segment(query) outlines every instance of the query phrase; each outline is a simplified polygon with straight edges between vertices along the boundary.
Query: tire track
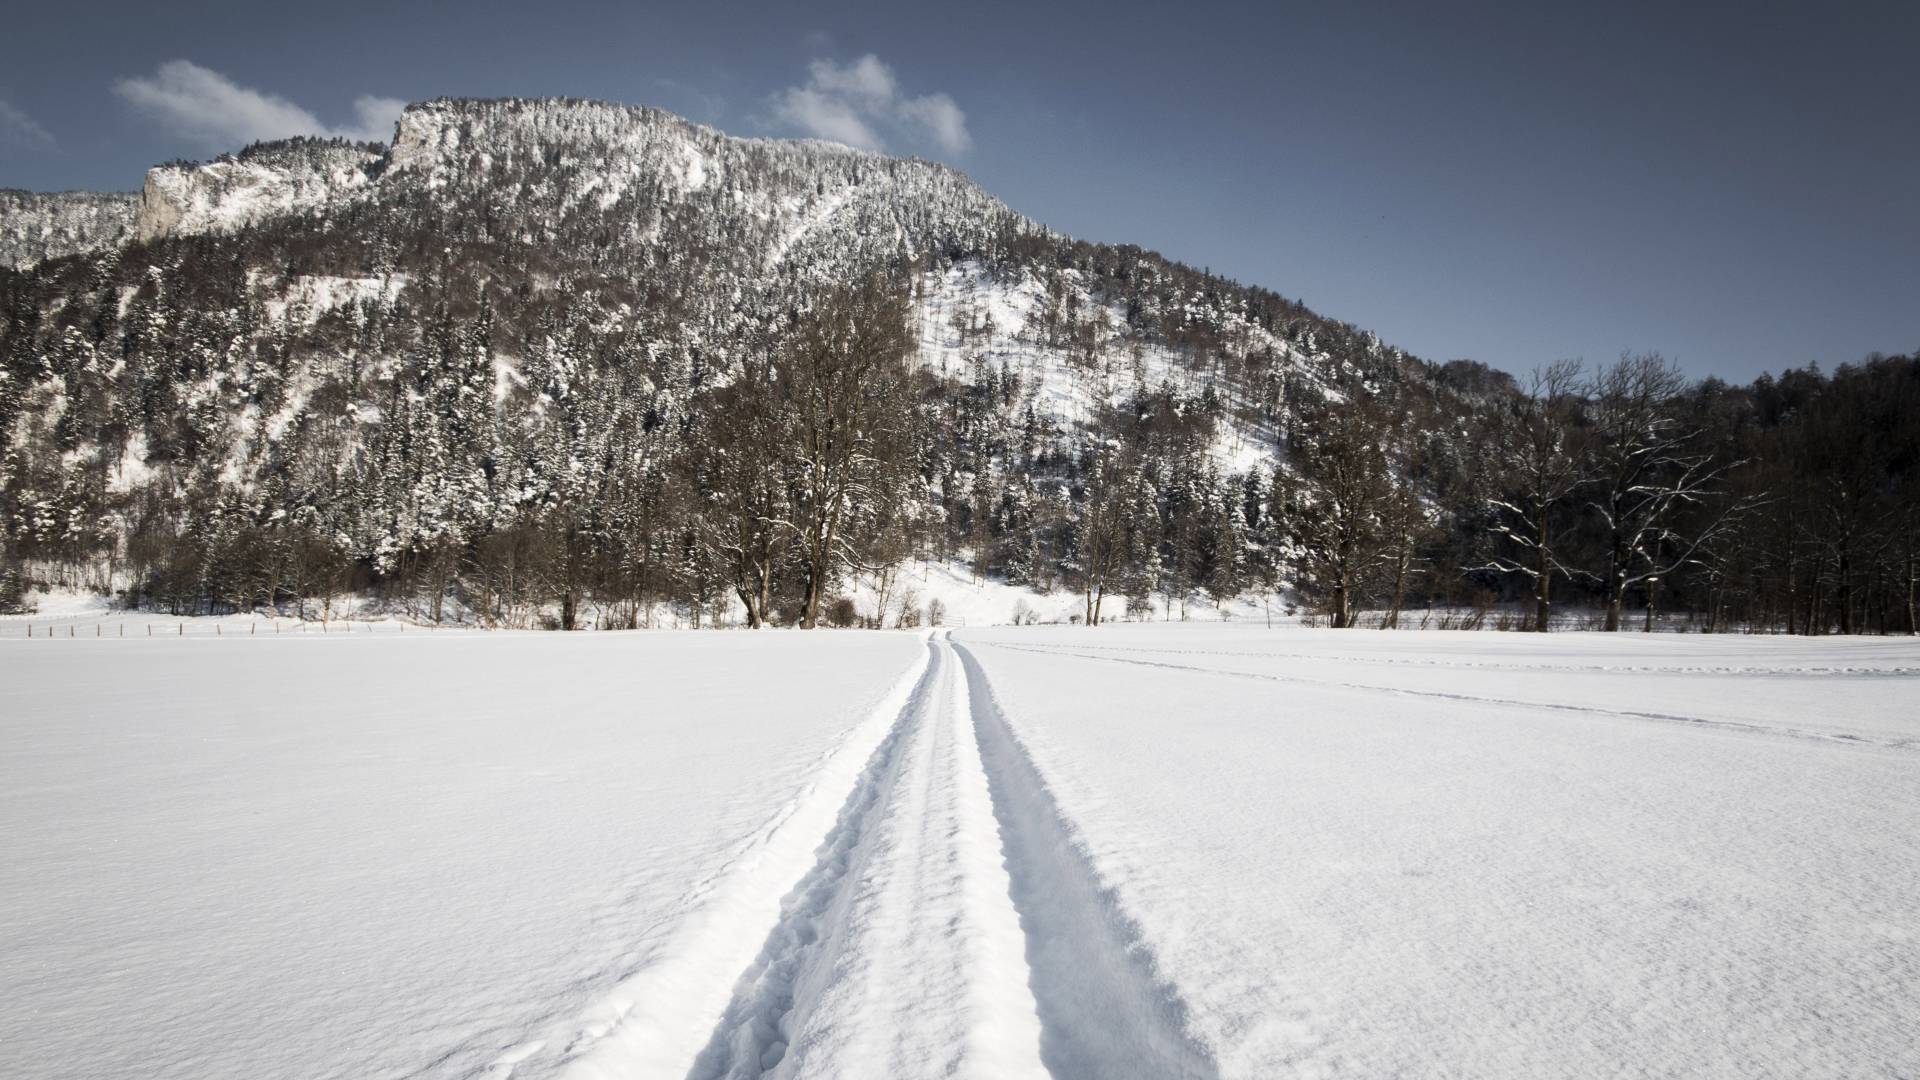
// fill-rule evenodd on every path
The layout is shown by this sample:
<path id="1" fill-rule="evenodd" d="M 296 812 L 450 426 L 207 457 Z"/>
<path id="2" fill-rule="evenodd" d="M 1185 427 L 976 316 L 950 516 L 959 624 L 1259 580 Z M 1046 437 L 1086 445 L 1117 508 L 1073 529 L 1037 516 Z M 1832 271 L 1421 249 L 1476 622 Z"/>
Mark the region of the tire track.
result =
<path id="1" fill-rule="evenodd" d="M 1320 679 L 1304 676 L 1237 671 L 1171 662 L 1091 654 L 1058 647 L 989 642 L 990 646 L 1053 656 L 1062 656 L 1107 663 L 1160 668 L 1238 678 L 1498 706 L 1573 713 L 1639 721 L 1649 721 L 1744 734 L 1794 739 L 1829 746 L 1847 746 L 1911 752 L 1920 750 L 1920 740 L 1896 738 L 1885 739 L 1850 733 L 1828 732 L 1739 721 L 1711 719 L 1678 714 L 1501 698 L 1444 691 L 1414 689 Z"/>
<path id="2" fill-rule="evenodd" d="M 956 647 L 966 672 L 973 725 L 999 825 L 1013 899 L 1024 932 L 1031 987 L 1039 1011 L 1042 1059 L 1054 1080 L 1218 1080 L 1213 1058 L 1186 1033 L 1188 1008 L 1177 989 L 1161 977 L 1139 927 L 1122 909 L 1112 888 L 1102 881 L 1085 847 L 1062 816 L 1049 788 L 1007 721 L 978 660 L 966 646 Z"/>
<path id="3" fill-rule="evenodd" d="M 799 996 L 804 983 L 817 983 L 843 945 L 848 930 L 849 884 L 857 880 L 869 854 L 862 841 L 876 828 L 899 781 L 904 757 L 900 749 L 921 729 L 940 663 L 940 647 L 929 641 L 929 663 L 906 709 L 870 760 L 843 807 L 814 864 L 782 901 L 780 916 L 753 963 L 738 981 L 733 998 L 687 1075 L 690 1080 L 745 1080 L 765 1075 L 781 1065 L 806 1003 Z"/>

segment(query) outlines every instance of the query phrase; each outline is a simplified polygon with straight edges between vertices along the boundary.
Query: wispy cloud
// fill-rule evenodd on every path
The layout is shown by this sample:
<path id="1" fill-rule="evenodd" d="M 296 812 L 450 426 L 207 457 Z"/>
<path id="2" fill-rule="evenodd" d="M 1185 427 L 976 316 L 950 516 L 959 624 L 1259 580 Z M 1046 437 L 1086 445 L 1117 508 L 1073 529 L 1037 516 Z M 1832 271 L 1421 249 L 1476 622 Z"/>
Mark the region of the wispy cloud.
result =
<path id="1" fill-rule="evenodd" d="M 0 137 L 6 141 L 51 146 L 55 144 L 55 138 L 26 112 L 4 99 L 0 99 Z"/>
<path id="2" fill-rule="evenodd" d="M 776 93 L 772 103 L 775 119 L 814 136 L 873 151 L 886 150 L 889 137 L 929 144 L 948 154 L 962 154 L 973 145 L 964 113 L 948 94 L 938 92 L 916 97 L 903 96 L 892 68 L 870 53 L 844 66 L 821 58 L 810 63 L 808 82 Z"/>
<path id="3" fill-rule="evenodd" d="M 354 102 L 354 122 L 334 127 L 321 122 L 313 113 L 281 97 L 236 84 L 218 72 L 183 59 L 164 63 L 150 76 L 126 78 L 114 83 L 115 92 L 131 105 L 167 127 L 170 131 L 213 149 L 230 149 L 242 144 L 302 135 L 335 136 L 364 141 L 385 141 L 392 136 L 393 126 L 406 102 L 364 94 Z"/>

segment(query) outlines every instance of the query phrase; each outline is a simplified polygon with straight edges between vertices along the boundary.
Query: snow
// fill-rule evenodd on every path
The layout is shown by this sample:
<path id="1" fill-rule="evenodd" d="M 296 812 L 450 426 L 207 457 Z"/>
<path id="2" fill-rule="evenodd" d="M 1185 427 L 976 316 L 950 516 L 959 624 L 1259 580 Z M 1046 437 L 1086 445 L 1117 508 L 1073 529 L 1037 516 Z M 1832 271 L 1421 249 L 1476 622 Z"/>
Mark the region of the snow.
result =
<path id="1" fill-rule="evenodd" d="M 409 282 L 407 274 L 393 274 L 385 277 L 345 277 L 330 275 L 297 275 L 284 284 L 274 282 L 273 298 L 266 301 L 264 307 L 270 318 L 283 321 L 293 314 L 301 325 L 309 325 L 322 315 L 342 307 L 352 307 L 367 300 L 390 306 Z"/>
<path id="2" fill-rule="evenodd" d="M 158 166 L 148 171 L 140 202 L 136 230 L 139 239 L 151 240 L 161 236 L 234 231 L 273 217 L 320 207 L 368 186 L 367 168 L 380 156 L 360 148 L 319 145 L 304 149 L 291 149 L 250 158 L 245 155 L 199 164 Z"/>
<path id="3" fill-rule="evenodd" d="M 766 266 L 770 268 L 780 266 L 794 247 L 827 225 L 849 202 L 853 193 L 849 190 L 838 190 L 806 206 L 799 197 L 788 201 L 783 217 L 795 219 L 772 245 L 767 253 Z"/>
<path id="4" fill-rule="evenodd" d="M 0 1033 L 10 1070 L 33 1076 L 807 1077 L 1902 1076 L 1920 1072 L 1909 1020 L 1920 1011 L 1919 643 L 1904 639 L 1333 631 L 1229 622 L 862 632 L 374 633 L 270 637 L 0 640 Z"/>
<path id="5" fill-rule="evenodd" d="M 1127 626 L 969 632 L 964 639 L 1120 917 L 1140 928 L 1135 947 L 1222 1076 L 1902 1076 L 1920 1069 L 1910 1024 L 1920 999 L 1920 771 L 1914 641 L 1388 633 Z M 1548 708 L 1513 703 L 1571 675 Z M 1657 699 L 1660 718 L 1621 712 Z M 1859 740 L 1798 737 L 1808 728 Z"/>
<path id="6" fill-rule="evenodd" d="M 668 1060 L 658 1069 L 598 1068 L 580 1075 L 747 1078 L 769 1071 L 792 1077 L 873 1076 L 1045 1077 L 1039 1024 L 1028 980 L 1019 915 L 1013 905 L 985 772 L 973 733 L 969 692 L 949 640 L 931 641 L 928 671 L 885 744 L 875 753 L 814 866 L 790 896 L 775 928 L 691 1072 Z"/>
<path id="7" fill-rule="evenodd" d="M 136 217 L 138 196 L 130 193 L 98 193 L 73 191 L 45 193 L 0 189 L 0 264 L 22 270 L 42 260 L 123 244 Z"/>
<path id="8" fill-rule="evenodd" d="M 0 934 L 0 1036 L 10 1075 L 147 1077 L 469 1075 L 545 1039 L 556 1056 L 617 999 L 645 1000 L 635 982 L 663 968 L 689 976 L 668 989 L 697 1009 L 703 982 L 719 1007 L 755 949 L 725 919 L 773 907 L 791 880 L 756 881 L 806 863 L 845 793 L 831 782 L 862 762 L 892 719 L 888 695 L 926 650 L 914 636 L 895 634 L 442 634 L 0 642 Z M 751 670 L 778 693 L 744 693 L 734 670 Z"/>
<path id="9" fill-rule="evenodd" d="M 1192 358 L 1166 346 L 1129 341 L 1124 306 L 1104 299 L 1083 283 L 1077 271 L 1063 271 L 1062 278 L 1079 303 L 1082 319 L 1098 325 L 1095 363 L 1075 359 L 1068 348 L 1046 344 L 1043 327 L 1048 301 L 1046 284 L 1028 273 L 1009 280 L 994 276 L 979 262 L 970 260 L 922 275 L 914 314 L 918 361 L 929 370 L 951 377 L 965 377 L 974 363 L 1005 367 L 1021 376 L 1035 411 L 1071 428 L 1095 425 L 1103 408 L 1121 406 L 1135 390 L 1171 386 L 1188 395 L 1199 396 L 1210 380 L 1231 404 L 1245 405 L 1230 379 L 1216 377 L 1207 358 Z M 1222 472 L 1243 474 L 1257 467 L 1272 467 L 1277 455 L 1277 432 L 1230 416 L 1221 423 L 1207 452 Z M 1295 354 L 1292 346 L 1253 326 L 1241 326 L 1237 347 L 1243 351 L 1256 344 L 1286 357 Z M 974 329 L 969 338 L 956 323 L 956 318 Z"/>
<path id="10" fill-rule="evenodd" d="M 898 570 L 887 598 L 886 624 L 893 626 L 906 591 L 911 590 L 915 606 L 924 612 L 936 598 L 944 609 L 943 624 L 950 627 L 974 627 L 1012 625 L 1017 611 L 1025 610 L 1027 620 L 1036 623 L 1068 623 L 1085 615 L 1085 595 L 1063 587 L 1043 593 L 993 577 L 975 577 L 962 562 L 929 561 L 904 563 Z M 1243 596 L 1217 606 L 1196 593 L 1186 607 L 1187 618 L 1196 622 L 1264 618 L 1259 600 Z M 862 617 L 873 617 L 879 606 L 879 592 L 873 577 L 861 575 L 846 590 Z M 1103 619 L 1125 620 L 1126 597 L 1108 596 L 1103 609 Z M 1179 617 L 1181 608 L 1176 600 L 1172 613 L 1165 611 L 1162 598 L 1156 597 L 1153 618 Z"/>

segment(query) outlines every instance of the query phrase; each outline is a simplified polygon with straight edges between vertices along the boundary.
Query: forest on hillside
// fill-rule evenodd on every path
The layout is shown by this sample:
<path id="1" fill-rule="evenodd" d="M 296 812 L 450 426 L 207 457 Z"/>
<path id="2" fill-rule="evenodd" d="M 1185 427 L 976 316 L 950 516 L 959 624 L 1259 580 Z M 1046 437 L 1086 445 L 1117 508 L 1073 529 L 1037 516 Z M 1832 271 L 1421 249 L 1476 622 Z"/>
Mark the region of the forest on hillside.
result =
<path id="1" fill-rule="evenodd" d="M 816 144 L 733 139 L 655 111 L 572 101 L 438 101 L 410 107 L 393 147 L 300 139 L 153 170 L 136 241 L 123 221 L 73 254 L 0 267 L 0 609 L 19 609 L 37 587 L 95 588 L 132 607 L 201 614 L 270 608 L 309 616 L 355 596 L 415 618 L 511 626 L 877 624 L 925 615 L 888 604 L 894 575 L 916 560 L 964 564 L 977 579 L 1080 595 L 1080 621 L 1165 617 L 1257 593 L 1335 626 L 1427 625 L 1623 629 L 1664 613 L 1700 630 L 1914 633 L 1920 535 L 1920 357 L 1906 355 L 1783 372 L 1743 386 L 1689 381 L 1657 354 L 1549 364 L 1519 380 L 1471 361 L 1425 363 L 1294 300 L 1130 247 L 1074 241 L 1018 216 L 949 168 Z M 92 202 L 48 220 L 81 237 Z"/>
<path id="2" fill-rule="evenodd" d="M 1041 417 L 1016 372 L 984 364 L 942 377 L 912 363 L 911 280 L 898 274 L 819 294 L 765 320 L 724 379 L 701 367 L 700 356 L 601 333 L 563 298 L 528 319 L 523 364 L 503 393 L 492 360 L 504 322 L 484 296 L 467 310 L 449 296 L 422 313 L 375 296 L 338 315 L 345 353 L 358 356 L 397 319 L 418 322 L 418 342 L 396 366 L 346 369 L 292 412 L 288 429 L 243 431 L 239 466 L 229 452 L 231 429 L 284 413 L 290 357 L 268 337 L 227 380 L 207 377 L 256 334 L 231 312 L 179 305 L 156 274 L 119 314 L 112 290 L 69 297 L 53 327 L 38 327 L 30 274 L 0 277 L 8 318 L 0 386 L 2 602 L 16 607 L 32 583 L 119 588 L 122 603 L 188 613 L 269 607 L 310 611 L 342 594 L 367 593 L 420 618 L 538 626 L 644 625 L 664 606 L 696 624 L 738 610 L 748 625 L 876 622 L 841 598 L 856 574 L 878 581 L 913 559 L 964 560 L 978 576 L 1083 595 L 1085 621 L 1176 616 L 1186 604 L 1277 591 L 1337 626 L 1402 624 L 1410 610 L 1443 605 L 1458 625 L 1555 626 L 1558 611 L 1592 612 L 1610 630 L 1657 611 L 1692 613 L 1702 630 L 1913 633 L 1920 549 L 1920 359 L 1900 356 L 1761 378 L 1749 386 L 1689 382 L 1656 355 L 1590 367 L 1556 363 L 1520 381 L 1468 361 L 1431 367 L 1429 381 L 1357 380 L 1295 400 L 1276 466 L 1224 474 L 1209 453 L 1226 398 L 1145 385 L 1076 432 Z M 364 447 L 345 449 L 353 411 L 375 411 Z"/>

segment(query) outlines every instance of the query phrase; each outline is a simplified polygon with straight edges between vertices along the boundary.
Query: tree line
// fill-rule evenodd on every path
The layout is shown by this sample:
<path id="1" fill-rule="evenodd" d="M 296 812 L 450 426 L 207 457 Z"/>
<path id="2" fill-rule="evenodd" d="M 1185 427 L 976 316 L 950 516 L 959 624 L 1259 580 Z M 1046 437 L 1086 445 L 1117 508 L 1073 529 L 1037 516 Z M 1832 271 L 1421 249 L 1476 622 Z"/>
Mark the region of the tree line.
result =
<path id="1" fill-rule="evenodd" d="M 124 603 L 181 612 L 324 608 L 339 596 L 362 595 L 429 620 L 463 618 L 494 625 L 644 626 L 660 618 L 811 626 L 899 619 L 903 568 L 916 560 L 960 563 L 978 578 L 1079 595 L 1079 621 L 1181 617 L 1190 606 L 1267 596 L 1339 627 L 1446 620 L 1448 625 L 1647 627 L 1661 614 L 1704 630 L 1913 633 L 1920 552 L 1920 361 L 1909 355 L 1763 377 L 1746 386 L 1690 381 L 1657 355 L 1549 365 L 1518 380 L 1469 361 L 1427 365 L 1286 301 L 1145 254 L 1015 230 L 882 261 L 879 271 L 716 284 L 692 237 L 644 271 L 630 251 L 616 272 L 556 264 L 555 251 L 486 237 L 432 250 L 416 234 L 347 215 L 0 271 L 0 607 L 17 607 L 36 582 L 114 588 Z M 1005 288 L 1033 282 L 1041 306 L 1018 345 L 1090 388 L 1091 413 L 1068 420 L 1044 406 L 1041 370 L 972 344 L 996 335 L 987 310 L 954 312 L 964 360 L 937 368 L 915 357 L 928 282 L 963 268 Z M 295 279 L 357 290 L 303 313 Z M 1154 374 L 1146 348 L 1184 368 Z M 847 598 L 857 582 L 874 598 L 863 610 Z"/>
<path id="2" fill-rule="evenodd" d="M 1572 360 L 1547 365 L 1516 381 L 1496 376 L 1476 415 L 1437 421 L 1362 395 L 1324 408 L 1294 440 L 1298 496 L 1286 507 L 1300 587 L 1336 626 L 1355 625 L 1355 596 L 1385 609 L 1380 625 L 1396 625 L 1411 576 L 1424 579 L 1426 595 L 1485 608 L 1501 599 L 1523 602 L 1522 628 L 1545 630 L 1570 623 L 1561 610 L 1598 612 L 1575 623 L 1617 632 L 1638 609 L 1651 630 L 1658 610 L 1680 613 L 1704 631 L 1746 629 L 1793 633 L 1915 633 L 1920 540 L 1920 357 L 1873 357 L 1826 374 L 1809 367 L 1734 387 L 1714 378 L 1693 384 L 1660 356 L 1643 353 L 1592 369 Z M 1447 422 L 1461 423 L 1479 452 L 1463 459 L 1429 437 Z M 1465 365 L 1441 376 L 1485 381 L 1491 373 Z"/>

